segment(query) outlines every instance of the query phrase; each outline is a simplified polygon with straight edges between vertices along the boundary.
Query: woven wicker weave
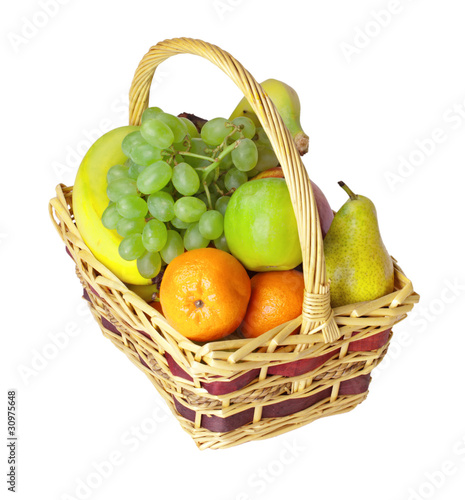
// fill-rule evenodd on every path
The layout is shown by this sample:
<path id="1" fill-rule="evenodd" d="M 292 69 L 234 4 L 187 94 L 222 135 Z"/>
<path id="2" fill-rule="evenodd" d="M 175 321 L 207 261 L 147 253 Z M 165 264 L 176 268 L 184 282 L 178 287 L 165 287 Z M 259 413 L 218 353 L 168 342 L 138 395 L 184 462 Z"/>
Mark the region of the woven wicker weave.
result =
<path id="1" fill-rule="evenodd" d="M 147 108 L 151 81 L 158 65 L 172 55 L 186 53 L 202 56 L 215 64 L 233 80 L 250 102 L 268 136 L 283 169 L 296 215 L 303 256 L 303 272 L 306 288 L 301 316 L 254 339 L 245 339 L 236 334 L 222 340 L 201 345 L 188 340 L 171 327 L 163 317 L 132 291 L 94 257 L 84 243 L 74 222 L 72 210 L 72 188 L 58 185 L 56 198 L 50 201 L 50 215 L 76 266 L 76 271 L 93 314 L 105 336 L 148 376 L 181 424 L 200 448 L 224 448 L 255 439 L 268 438 L 296 428 L 321 417 L 349 411 L 366 398 L 372 370 L 382 359 L 388 348 L 393 326 L 404 318 L 418 300 L 418 295 L 395 261 L 395 292 L 374 301 L 331 309 L 324 261 L 323 246 L 316 205 L 309 179 L 291 136 L 271 101 L 251 75 L 232 56 L 213 45 L 198 40 L 184 39 L 166 40 L 151 48 L 139 64 L 130 90 L 130 124 L 139 125 L 143 110 Z M 290 335 L 300 326 L 300 335 Z"/>

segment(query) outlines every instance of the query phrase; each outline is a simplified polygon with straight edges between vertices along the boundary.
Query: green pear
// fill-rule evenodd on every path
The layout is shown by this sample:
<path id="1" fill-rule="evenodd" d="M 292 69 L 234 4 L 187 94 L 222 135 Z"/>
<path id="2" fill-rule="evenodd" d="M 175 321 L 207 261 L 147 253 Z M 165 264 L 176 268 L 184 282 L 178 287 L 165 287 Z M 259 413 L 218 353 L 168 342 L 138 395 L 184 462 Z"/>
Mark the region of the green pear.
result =
<path id="1" fill-rule="evenodd" d="M 392 259 L 386 249 L 381 237 L 377 217 L 376 209 L 372 201 L 364 196 L 354 194 L 342 181 L 338 184 L 347 192 L 350 198 L 340 209 L 336 214 L 324 241 L 324 249 L 327 273 L 330 283 L 331 306 L 335 307 L 365 301 L 370 301 L 390 293 L 394 290 L 394 272 Z"/>

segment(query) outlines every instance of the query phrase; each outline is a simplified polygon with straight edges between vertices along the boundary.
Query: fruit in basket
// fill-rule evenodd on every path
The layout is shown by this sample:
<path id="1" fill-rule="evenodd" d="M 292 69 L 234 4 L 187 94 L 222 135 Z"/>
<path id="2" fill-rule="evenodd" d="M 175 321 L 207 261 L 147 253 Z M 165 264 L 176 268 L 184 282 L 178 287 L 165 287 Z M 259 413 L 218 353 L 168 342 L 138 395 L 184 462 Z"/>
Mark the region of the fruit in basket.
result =
<path id="1" fill-rule="evenodd" d="M 372 201 L 364 196 L 354 194 L 343 182 L 338 182 L 348 194 L 350 198 L 335 215 L 333 222 L 324 240 L 324 249 L 327 273 L 330 283 L 331 305 L 335 307 L 365 301 L 370 301 L 390 293 L 394 290 L 394 272 L 392 259 L 386 249 L 381 236 L 378 223 L 376 209 Z"/>
<path id="2" fill-rule="evenodd" d="M 326 197 L 319 187 L 312 181 L 311 182 L 312 189 L 314 194 L 319 216 L 321 229 L 323 238 L 324 238 L 328 231 L 334 217 L 333 212 Z M 271 177 L 284 178 L 282 168 L 278 166 L 264 171 L 256 175 L 252 180 L 263 178 Z"/>
<path id="3" fill-rule="evenodd" d="M 105 170 L 107 184 L 106 195 L 100 193 L 108 205 L 102 214 L 102 224 L 108 231 L 115 231 L 122 239 L 116 238 L 119 258 L 129 262 L 136 261 L 136 267 L 141 279 L 152 279 L 160 272 L 161 268 L 186 250 L 204 248 L 211 244 L 224 251 L 229 251 L 224 232 L 223 218 L 230 195 L 240 186 L 247 182 L 249 174 L 256 168 L 260 153 L 271 147 L 262 129 L 258 135 L 254 124 L 248 117 L 239 117 L 231 121 L 220 117 L 202 123 L 200 138 L 195 125 L 187 117 L 179 118 L 164 112 L 159 108 L 148 108 L 143 112 L 141 129 L 132 130 L 121 141 L 121 152 L 128 157 L 126 162 L 122 159 L 116 164 Z"/>
<path id="4" fill-rule="evenodd" d="M 231 253 L 248 269 L 254 271 L 288 270 L 294 268 L 302 262 L 302 256 L 296 220 L 288 189 L 284 179 L 276 178 L 264 178 L 243 184 L 233 194 L 227 207 L 224 220 L 224 233 Z"/>
<path id="5" fill-rule="evenodd" d="M 309 138 L 302 129 L 300 122 L 300 110 L 301 112 L 300 101 L 297 92 L 291 87 L 283 82 L 275 79 L 269 79 L 261 83 L 261 86 L 273 102 L 294 139 L 299 153 L 303 155 L 308 152 Z M 230 120 L 240 117 L 248 117 L 254 122 L 256 126 L 260 125 L 258 118 L 254 112 L 248 100 L 244 97 L 239 103 L 231 115 Z"/>
<path id="6" fill-rule="evenodd" d="M 214 248 L 207 248 L 188 251 L 172 260 L 166 268 L 160 287 L 160 297 L 163 313 L 170 324 L 181 334 L 194 341 L 210 341 L 225 337 L 235 331 L 241 323 L 245 315 L 251 291 L 250 280 L 246 271 L 237 259 L 225 252 Z"/>
<path id="7" fill-rule="evenodd" d="M 122 239 L 115 230 L 116 224 L 121 217 L 116 210 L 116 205 L 112 212 L 112 224 L 114 221 L 114 229 L 107 229 L 102 222 L 102 215 L 106 211 L 109 201 L 107 194 L 107 174 L 112 166 L 120 165 L 118 169 L 113 168 L 113 179 L 110 174 L 111 184 L 118 183 L 122 177 L 115 171 L 120 169 L 120 174 L 125 172 L 121 167 L 127 158 L 121 149 L 122 140 L 131 133 L 137 131 L 137 127 L 127 126 L 112 130 L 96 141 L 91 147 L 85 156 L 78 170 L 73 190 L 73 211 L 77 226 L 84 241 L 96 258 L 120 279 L 125 282 L 141 285 L 151 283 L 148 279 L 143 278 L 138 271 L 136 261 L 126 261 L 119 255 L 118 248 Z M 128 190 L 128 184 L 119 186 L 119 190 Z"/>
<path id="8" fill-rule="evenodd" d="M 294 270 L 257 273 L 251 278 L 251 295 L 246 314 L 240 328 L 241 331 L 246 338 L 256 337 L 278 326 L 299 316 L 302 312 L 303 295 L 305 286 L 302 272 Z"/>

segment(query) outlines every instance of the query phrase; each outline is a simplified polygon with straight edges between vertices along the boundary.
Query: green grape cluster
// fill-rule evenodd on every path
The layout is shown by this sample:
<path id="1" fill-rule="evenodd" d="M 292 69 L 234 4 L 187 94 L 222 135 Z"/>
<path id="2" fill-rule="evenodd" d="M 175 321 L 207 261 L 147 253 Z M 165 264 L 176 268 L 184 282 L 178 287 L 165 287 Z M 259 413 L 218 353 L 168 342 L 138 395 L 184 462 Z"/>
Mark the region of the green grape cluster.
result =
<path id="1" fill-rule="evenodd" d="M 223 220 L 230 197 L 237 188 L 259 172 L 278 165 L 278 161 L 264 130 L 256 127 L 248 117 L 238 117 L 231 121 L 219 117 L 206 122 L 199 133 L 195 125 L 190 120 L 169 114 L 156 107 L 144 110 L 140 129 L 127 135 L 122 142 L 122 151 L 128 158 L 125 164 L 112 166 L 107 173 L 107 194 L 110 202 L 102 216 L 102 223 L 107 229 L 114 230 L 123 238 L 119 246 L 119 253 L 122 258 L 129 261 L 136 260 L 139 273 L 146 278 L 154 278 L 164 266 L 186 250 L 204 248 L 211 245 L 224 251 L 229 251 L 223 228 Z"/>

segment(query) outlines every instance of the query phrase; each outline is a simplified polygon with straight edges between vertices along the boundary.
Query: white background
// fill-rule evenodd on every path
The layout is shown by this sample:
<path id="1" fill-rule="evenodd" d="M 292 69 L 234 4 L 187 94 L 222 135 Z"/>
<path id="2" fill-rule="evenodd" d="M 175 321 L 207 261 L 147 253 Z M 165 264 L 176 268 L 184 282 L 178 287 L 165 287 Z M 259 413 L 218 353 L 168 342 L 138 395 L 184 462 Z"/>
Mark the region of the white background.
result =
<path id="1" fill-rule="evenodd" d="M 1 3 L 1 102 L 2 154 L 0 190 L 1 348 L 2 388 L 0 393 L 1 497 L 7 492 L 6 408 L 8 387 L 18 390 L 18 481 L 16 498 L 40 500 L 158 498 L 218 500 L 303 498 L 381 500 L 438 499 L 459 500 L 465 491 L 465 432 L 463 378 L 465 280 L 463 232 L 465 99 L 464 10 L 460 0 L 341 0 L 315 1 L 239 0 L 157 1 L 27 0 Z M 311 151 L 304 159 L 308 172 L 337 210 L 347 198 L 336 182 L 342 179 L 356 192 L 369 196 L 377 205 L 384 242 L 421 294 L 421 304 L 396 330 L 389 354 L 373 375 L 369 398 L 352 413 L 320 420 L 283 436 L 222 451 L 199 451 L 170 414 L 149 381 L 103 336 L 87 312 L 74 269 L 48 217 L 47 204 L 59 182 L 71 185 L 90 136 L 95 139 L 107 129 L 127 123 L 127 93 L 138 62 L 152 44 L 177 36 L 197 37 L 214 43 L 231 52 L 261 81 L 271 77 L 286 81 L 298 91 L 302 104 L 302 125 L 311 138 Z M 151 103 L 175 114 L 186 110 L 208 118 L 229 114 L 242 96 L 230 81 L 211 64 L 192 56 L 178 56 L 162 64 L 152 88 Z M 57 353 L 52 338 L 68 339 Z M 429 142 L 435 128 L 434 136 L 443 138 L 440 144 Z M 401 156 L 414 164 L 400 168 Z M 112 467 L 102 465 L 117 457 Z M 427 155 L 418 150 L 429 146 Z"/>

